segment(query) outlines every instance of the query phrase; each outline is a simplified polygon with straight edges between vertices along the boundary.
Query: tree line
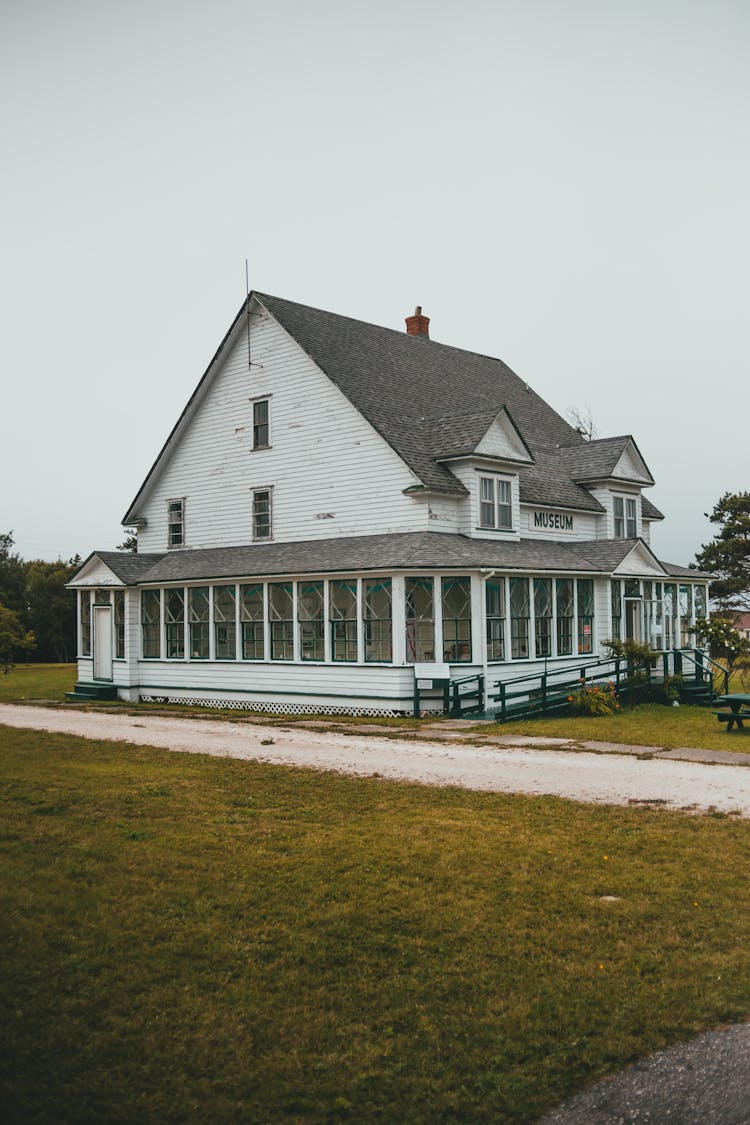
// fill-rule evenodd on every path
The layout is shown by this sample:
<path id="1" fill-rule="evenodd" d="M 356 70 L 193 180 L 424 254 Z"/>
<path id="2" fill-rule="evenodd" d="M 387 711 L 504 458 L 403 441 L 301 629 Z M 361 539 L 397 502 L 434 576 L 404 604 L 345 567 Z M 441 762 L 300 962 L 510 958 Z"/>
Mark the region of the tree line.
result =
<path id="1" fill-rule="evenodd" d="M 65 587 L 82 562 L 78 555 L 66 561 L 24 560 L 14 549 L 13 533 L 0 533 L 0 666 L 5 672 L 18 660 L 49 663 L 72 662 L 76 657 L 76 603 L 74 593 Z"/>

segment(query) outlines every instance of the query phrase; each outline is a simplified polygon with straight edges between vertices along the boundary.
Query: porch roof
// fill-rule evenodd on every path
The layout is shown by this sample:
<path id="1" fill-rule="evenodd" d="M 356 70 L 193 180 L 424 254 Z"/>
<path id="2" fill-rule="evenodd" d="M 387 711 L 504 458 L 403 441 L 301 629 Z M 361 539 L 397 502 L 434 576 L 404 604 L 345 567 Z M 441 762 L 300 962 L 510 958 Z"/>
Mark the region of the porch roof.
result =
<path id="1" fill-rule="evenodd" d="M 497 541 L 437 532 L 411 532 L 395 534 L 366 536 L 177 551 L 148 555 L 131 555 L 121 552 L 97 553 L 126 585 L 135 585 L 225 579 L 375 571 L 492 569 L 521 572 L 555 572 L 587 574 L 612 572 L 640 540 L 585 541 L 565 543 L 541 540 Z M 701 579 L 708 576 L 681 568 L 685 574 Z"/>

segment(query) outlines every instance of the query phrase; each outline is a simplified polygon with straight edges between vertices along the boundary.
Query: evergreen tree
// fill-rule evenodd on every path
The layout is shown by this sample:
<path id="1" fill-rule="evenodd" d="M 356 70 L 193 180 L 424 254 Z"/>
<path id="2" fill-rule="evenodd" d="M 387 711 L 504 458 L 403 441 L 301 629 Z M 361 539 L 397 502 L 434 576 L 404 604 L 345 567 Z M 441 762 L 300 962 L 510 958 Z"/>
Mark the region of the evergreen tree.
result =
<path id="1" fill-rule="evenodd" d="M 703 546 L 696 556 L 697 563 L 700 568 L 711 572 L 718 577 L 711 583 L 711 596 L 718 601 L 722 610 L 734 611 L 750 609 L 750 492 L 727 493 L 721 497 L 708 517 L 719 529 L 713 541 Z"/>

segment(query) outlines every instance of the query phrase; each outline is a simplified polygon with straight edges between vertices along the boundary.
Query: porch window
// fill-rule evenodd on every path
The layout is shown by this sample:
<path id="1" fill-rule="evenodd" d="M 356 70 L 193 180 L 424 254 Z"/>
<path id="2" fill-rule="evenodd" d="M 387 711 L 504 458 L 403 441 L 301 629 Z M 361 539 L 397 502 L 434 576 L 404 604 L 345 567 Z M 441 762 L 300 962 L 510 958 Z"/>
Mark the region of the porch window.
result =
<path id="1" fill-rule="evenodd" d="M 336 580 L 329 583 L 329 609 L 331 636 L 331 652 L 332 660 L 338 662 L 356 662 L 358 658 L 357 631 L 357 580 Z"/>
<path id="2" fill-rule="evenodd" d="M 190 639 L 190 658 L 196 660 L 207 660 L 209 656 L 209 588 L 205 587 L 189 588 L 188 607 L 189 633 Z"/>
<path id="3" fill-rule="evenodd" d="M 675 646 L 674 625 L 677 613 L 677 589 L 675 584 L 664 584 L 664 646 L 667 651 Z"/>
<path id="4" fill-rule="evenodd" d="M 214 656 L 216 660 L 236 660 L 236 589 L 234 585 L 226 585 L 213 587 L 214 648 Z"/>
<path id="5" fill-rule="evenodd" d="M 552 653 L 552 624 L 553 620 L 552 597 L 552 580 L 544 578 L 534 578 L 535 648 L 535 657 L 550 657 Z"/>
<path id="6" fill-rule="evenodd" d="M 91 655 L 91 592 L 88 590 L 81 590 L 79 594 L 80 604 L 80 633 L 81 655 L 86 656 Z"/>
<path id="7" fill-rule="evenodd" d="M 114 622 L 115 658 L 120 659 L 124 659 L 125 655 L 125 594 L 123 590 L 116 590 L 114 593 Z"/>
<path id="8" fill-rule="evenodd" d="M 572 655 L 574 603 L 573 579 L 556 579 L 557 642 L 557 656 Z"/>
<path id="9" fill-rule="evenodd" d="M 479 477 L 479 520 L 481 528 L 495 528 L 501 530 L 512 530 L 512 490 L 510 481 L 493 478 Z"/>
<path id="10" fill-rule="evenodd" d="M 167 659 L 184 659 L 185 653 L 184 647 L 185 627 L 185 598 L 183 589 L 166 589 L 165 594 L 166 651 Z"/>
<path id="11" fill-rule="evenodd" d="M 434 613 L 433 578 L 407 577 L 405 581 L 406 621 L 406 663 L 430 662 L 435 660 L 434 641 Z"/>
<path id="12" fill-rule="evenodd" d="M 303 583 L 299 582 L 298 587 L 297 614 L 299 630 L 301 659 L 320 661 L 324 660 L 324 588 L 322 582 Z"/>
<path id="13" fill-rule="evenodd" d="M 530 609 L 529 580 L 525 578 L 511 578 L 509 582 L 510 619 L 511 629 L 511 659 L 527 659 L 529 655 L 529 629 Z"/>
<path id="14" fill-rule="evenodd" d="M 185 498 L 170 500 L 167 502 L 168 508 L 168 535 L 167 540 L 169 548 L 180 547 L 184 545 L 185 541 Z"/>
<path id="15" fill-rule="evenodd" d="M 293 588 L 290 582 L 280 584 L 269 584 L 268 588 L 269 598 L 269 622 L 272 660 L 292 660 L 294 656 L 294 646 L 293 633 L 294 629 L 293 608 Z"/>
<path id="16" fill-rule="evenodd" d="M 161 590 L 141 590 L 141 615 L 142 655 L 144 659 L 161 659 Z"/>
<path id="17" fill-rule="evenodd" d="M 486 624 L 487 658 L 489 662 L 501 661 L 505 659 L 504 651 L 505 611 L 505 581 L 501 578 L 487 580 L 485 587 L 485 610 Z"/>
<path id="18" fill-rule="evenodd" d="M 649 580 L 643 580 L 643 617 L 644 641 L 657 651 L 662 648 L 662 618 L 661 583 L 654 582 Z"/>
<path id="19" fill-rule="evenodd" d="M 707 606 L 706 595 L 706 588 L 703 586 L 693 586 L 694 598 L 695 619 L 705 619 Z"/>
<path id="20" fill-rule="evenodd" d="M 622 585 L 621 580 L 612 579 L 611 584 L 611 605 L 612 627 L 612 639 L 617 640 L 622 639 Z"/>
<path id="21" fill-rule="evenodd" d="M 392 590 L 390 577 L 380 579 L 368 579 L 363 582 L 362 601 L 365 654 L 365 662 L 392 662 Z"/>
<path id="22" fill-rule="evenodd" d="M 471 590 L 469 577 L 452 577 L 442 579 L 443 658 L 448 663 L 471 662 Z"/>
<path id="23" fill-rule="evenodd" d="M 692 587 L 688 585 L 679 585 L 679 625 L 680 647 L 683 648 L 690 646 L 691 635 L 689 630 L 692 623 Z"/>
<path id="24" fill-rule="evenodd" d="M 264 660 L 264 611 L 263 584 L 248 584 L 240 586 L 239 594 L 240 600 L 239 604 L 242 651 L 242 660 Z"/>
<path id="25" fill-rule="evenodd" d="M 269 448 L 269 399 L 260 399 L 253 402 L 253 449 Z"/>
<path id="26" fill-rule="evenodd" d="M 272 520 L 271 489 L 257 489 L 252 492 L 252 512 L 253 540 L 270 540 L 272 536 Z"/>
<path id="27" fill-rule="evenodd" d="M 578 628 L 578 654 L 589 654 L 593 652 L 594 600 L 593 579 L 577 579 L 578 614 L 577 620 Z"/>

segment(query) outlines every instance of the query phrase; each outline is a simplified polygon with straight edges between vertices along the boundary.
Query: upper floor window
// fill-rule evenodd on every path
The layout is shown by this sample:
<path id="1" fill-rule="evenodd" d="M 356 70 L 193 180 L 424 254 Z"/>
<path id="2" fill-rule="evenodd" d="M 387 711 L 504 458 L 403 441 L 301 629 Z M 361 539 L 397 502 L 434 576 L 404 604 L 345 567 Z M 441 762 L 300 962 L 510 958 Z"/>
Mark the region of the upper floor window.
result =
<path id="1" fill-rule="evenodd" d="M 168 548 L 184 546 L 185 540 L 185 499 L 168 500 Z"/>
<path id="2" fill-rule="evenodd" d="M 266 540 L 272 538 L 272 521 L 271 488 L 255 489 L 252 494 L 252 523 L 254 540 Z"/>
<path id="3" fill-rule="evenodd" d="M 270 432 L 269 419 L 270 402 L 268 398 L 257 400 L 253 402 L 253 443 L 252 448 L 257 449 L 268 448 L 270 445 Z"/>
<path id="4" fill-rule="evenodd" d="M 614 527 L 614 538 L 637 538 L 636 498 L 628 498 L 616 495 L 613 499 Z"/>
<path id="5" fill-rule="evenodd" d="M 512 530 L 512 494 L 510 481 L 493 478 L 479 477 L 479 522 L 481 528 L 495 528 L 501 530 Z"/>

